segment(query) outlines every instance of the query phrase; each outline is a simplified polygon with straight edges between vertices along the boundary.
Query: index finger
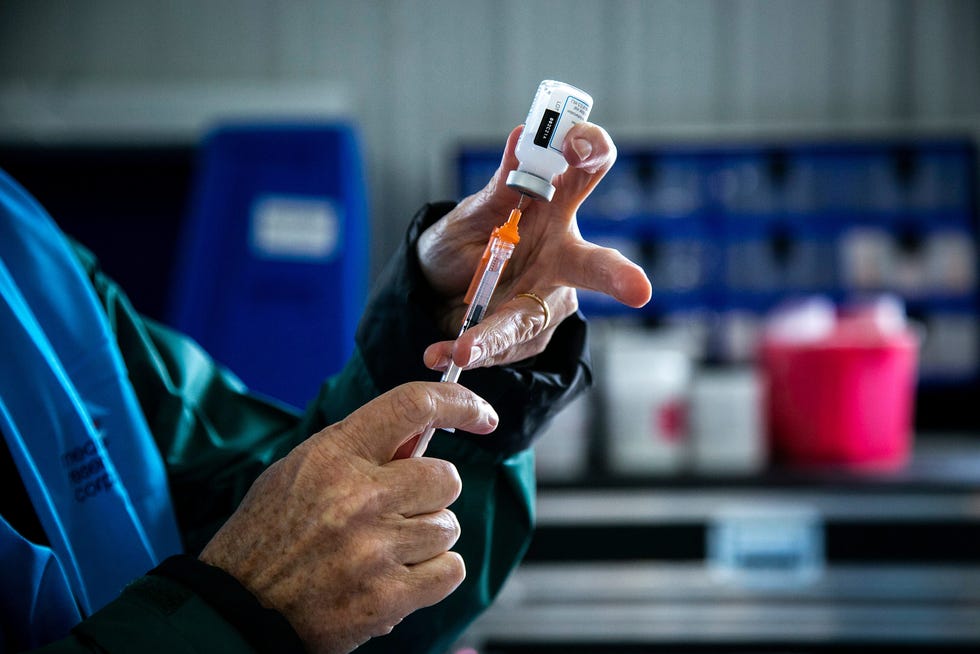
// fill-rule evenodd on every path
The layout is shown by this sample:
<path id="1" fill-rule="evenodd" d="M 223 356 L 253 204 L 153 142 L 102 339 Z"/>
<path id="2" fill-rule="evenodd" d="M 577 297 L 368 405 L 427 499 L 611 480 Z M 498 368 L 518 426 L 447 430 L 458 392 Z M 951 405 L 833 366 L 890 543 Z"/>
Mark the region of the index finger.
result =
<path id="1" fill-rule="evenodd" d="M 618 155 L 618 151 L 612 139 L 606 130 L 600 126 L 589 122 L 581 122 L 571 127 L 568 132 L 562 145 L 563 154 L 571 169 L 578 169 L 590 175 L 608 171 L 615 162 Z"/>
<path id="2" fill-rule="evenodd" d="M 415 436 L 429 428 L 459 428 L 472 433 L 488 433 L 496 427 L 498 420 L 497 414 L 487 402 L 461 385 L 441 382 L 411 382 L 397 387 L 375 398 L 352 413 L 337 425 L 346 446 L 363 458 L 378 464 L 384 464 L 391 461 L 399 447 Z"/>
<path id="3" fill-rule="evenodd" d="M 452 360 L 464 370 L 477 366 L 484 367 L 519 360 L 541 352 L 549 339 L 539 338 L 577 309 L 577 298 L 571 290 L 563 289 L 552 293 L 541 292 L 546 298 L 549 314 L 545 314 L 536 302 L 517 296 L 499 306 L 481 322 L 462 333 L 456 340 L 451 352 Z M 537 345 L 530 351 L 526 347 L 530 342 Z"/>
<path id="4" fill-rule="evenodd" d="M 556 192 L 551 204 L 559 207 L 566 207 L 573 212 L 586 199 L 614 164 L 618 155 L 618 150 L 606 130 L 594 123 L 577 123 L 568 132 L 563 143 L 563 153 L 569 164 L 569 168 L 555 179 Z"/>
<path id="5" fill-rule="evenodd" d="M 460 495 L 462 488 L 462 482 L 457 469 L 451 462 L 430 457 L 412 457 L 392 461 L 384 466 L 385 473 L 390 481 L 388 488 L 392 498 L 392 506 L 397 506 L 400 514 L 407 518 L 434 513 L 450 506 Z"/>

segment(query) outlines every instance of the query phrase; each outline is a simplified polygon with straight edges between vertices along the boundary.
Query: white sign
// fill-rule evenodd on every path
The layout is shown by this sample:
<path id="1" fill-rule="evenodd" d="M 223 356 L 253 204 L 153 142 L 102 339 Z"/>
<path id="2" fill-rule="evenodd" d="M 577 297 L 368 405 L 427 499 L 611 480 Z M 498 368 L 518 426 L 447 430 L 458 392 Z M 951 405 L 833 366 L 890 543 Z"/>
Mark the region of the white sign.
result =
<path id="1" fill-rule="evenodd" d="M 291 196 L 270 196 L 260 197 L 253 206 L 251 225 L 251 247 L 258 255 L 267 258 L 324 261 L 329 260 L 337 250 L 340 240 L 340 219 L 333 204 L 326 199 Z"/>

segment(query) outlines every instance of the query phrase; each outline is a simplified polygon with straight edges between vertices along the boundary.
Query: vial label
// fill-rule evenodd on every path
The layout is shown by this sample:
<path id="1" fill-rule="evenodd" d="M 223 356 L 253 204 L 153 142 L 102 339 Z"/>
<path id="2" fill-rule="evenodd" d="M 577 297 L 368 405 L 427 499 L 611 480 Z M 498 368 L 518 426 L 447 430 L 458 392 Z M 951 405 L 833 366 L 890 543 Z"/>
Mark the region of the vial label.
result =
<path id="1" fill-rule="evenodd" d="M 558 106 L 546 109 L 539 124 L 533 141 L 535 145 L 560 152 L 567 131 L 576 124 L 583 121 L 587 117 L 590 107 L 588 103 L 572 96 L 567 96 L 563 98 L 557 98 Z"/>
<path id="2" fill-rule="evenodd" d="M 543 147 L 548 147 L 554 133 L 554 129 L 560 116 L 558 112 L 549 109 L 544 111 L 542 119 L 534 138 L 534 144 Z"/>

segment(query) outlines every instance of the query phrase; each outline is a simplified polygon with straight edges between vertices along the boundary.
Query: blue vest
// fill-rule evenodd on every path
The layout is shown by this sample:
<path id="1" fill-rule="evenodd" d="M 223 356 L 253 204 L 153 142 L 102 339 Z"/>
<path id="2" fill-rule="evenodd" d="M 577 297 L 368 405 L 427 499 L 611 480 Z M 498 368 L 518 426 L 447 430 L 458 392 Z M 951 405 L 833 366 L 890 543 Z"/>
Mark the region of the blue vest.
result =
<path id="1" fill-rule="evenodd" d="M 0 170 L 0 428 L 51 546 L 30 543 L 0 516 L 0 649 L 4 640 L 18 647 L 34 647 L 66 635 L 72 626 L 116 597 L 124 585 L 181 548 L 168 490 L 164 465 L 142 414 L 102 307 L 62 233 L 39 205 Z"/>

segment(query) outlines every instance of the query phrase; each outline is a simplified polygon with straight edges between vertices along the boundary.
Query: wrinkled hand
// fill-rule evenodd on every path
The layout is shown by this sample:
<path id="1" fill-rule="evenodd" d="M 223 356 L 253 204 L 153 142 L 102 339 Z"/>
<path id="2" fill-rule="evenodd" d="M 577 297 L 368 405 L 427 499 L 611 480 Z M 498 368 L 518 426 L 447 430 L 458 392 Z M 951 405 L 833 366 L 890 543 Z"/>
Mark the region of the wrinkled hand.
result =
<path id="1" fill-rule="evenodd" d="M 460 385 L 416 382 L 397 387 L 304 442 L 258 477 L 239 508 L 206 547 L 199 558 L 232 574 L 266 606 L 276 609 L 288 619 L 311 653 L 347 653 L 373 636 L 386 634 L 411 611 L 439 602 L 459 585 L 466 574 L 461 556 L 449 551 L 459 536 L 459 522 L 448 508 L 462 490 L 459 476 L 452 463 L 432 458 L 404 458 L 413 438 L 428 427 L 456 427 L 480 434 L 494 430 L 498 417 L 487 403 Z"/>
<path id="2" fill-rule="evenodd" d="M 607 294 L 627 305 L 638 308 L 650 299 L 651 285 L 641 268 L 613 249 L 602 247 L 583 240 L 577 225 L 576 211 L 615 162 L 618 151 L 605 129 L 590 123 L 581 123 L 568 130 L 562 151 L 570 166 L 552 181 L 557 190 L 551 203 L 540 200 L 525 201 L 519 228 L 521 239 L 497 287 L 483 322 L 468 330 L 455 341 L 443 341 L 432 345 L 423 353 L 426 366 L 443 371 L 451 360 L 464 369 L 515 362 L 543 352 L 558 324 L 578 308 L 576 288 L 588 289 Z M 445 299 L 438 321 L 445 334 L 456 336 L 465 314 L 464 296 L 493 228 L 503 223 L 520 198 L 520 193 L 505 186 L 506 175 L 519 164 L 514 152 L 521 128 L 511 131 L 500 166 L 487 187 L 462 201 L 455 209 L 423 233 L 418 244 L 418 256 L 427 282 Z M 543 309 L 532 299 L 516 295 L 531 291 L 545 300 L 551 309 L 551 322 L 546 326 Z"/>

